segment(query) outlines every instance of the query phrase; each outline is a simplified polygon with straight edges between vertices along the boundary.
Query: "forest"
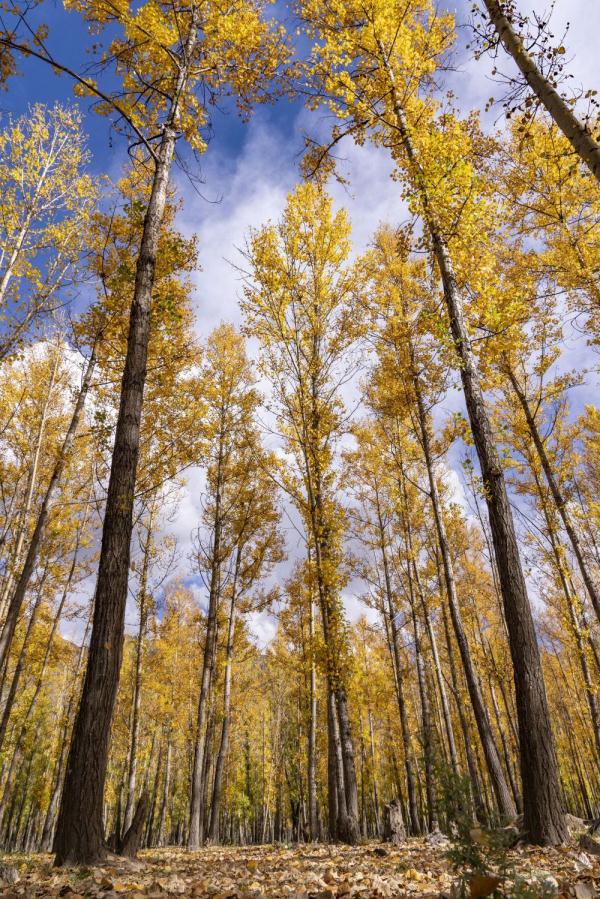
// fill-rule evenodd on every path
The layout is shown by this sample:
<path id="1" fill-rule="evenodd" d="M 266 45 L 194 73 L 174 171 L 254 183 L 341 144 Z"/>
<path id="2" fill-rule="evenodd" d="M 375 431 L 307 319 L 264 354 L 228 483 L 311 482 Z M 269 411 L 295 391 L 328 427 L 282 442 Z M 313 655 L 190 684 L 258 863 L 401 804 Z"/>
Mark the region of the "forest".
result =
<path id="1" fill-rule="evenodd" d="M 557 15 L 571 15 L 593 59 L 595 9 L 561 0 L 548 10 L 536 0 L 460 0 L 456 7 L 419 0 L 2 0 L 0 20 L 0 892 L 7 896 L 375 897 L 408 895 L 593 899 L 600 882 L 600 688 L 600 409 L 597 398 L 600 327 L 600 115 L 595 85 L 585 83 Z M 258 121 L 278 127 L 281 143 L 258 145 L 256 179 L 223 173 Z M 267 203 L 259 189 L 280 165 L 290 170 Z"/>

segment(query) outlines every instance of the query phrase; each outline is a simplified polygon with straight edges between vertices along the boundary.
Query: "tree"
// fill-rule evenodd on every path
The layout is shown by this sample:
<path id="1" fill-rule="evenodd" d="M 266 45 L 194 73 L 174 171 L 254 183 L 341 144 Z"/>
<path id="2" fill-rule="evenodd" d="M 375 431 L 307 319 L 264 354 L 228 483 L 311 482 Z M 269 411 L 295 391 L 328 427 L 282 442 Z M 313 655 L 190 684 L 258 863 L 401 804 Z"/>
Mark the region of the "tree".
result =
<path id="1" fill-rule="evenodd" d="M 557 68 L 556 62 L 566 53 L 563 46 L 552 48 L 547 46 L 549 40 L 526 40 L 517 30 L 519 26 L 525 25 L 527 20 L 518 13 L 515 0 L 482 0 L 495 36 L 486 36 L 486 49 L 495 49 L 499 41 L 513 59 L 528 86 L 561 130 L 575 151 L 588 167 L 596 179 L 600 181 L 600 145 L 592 134 L 588 123 L 581 122 L 576 116 L 568 99 L 558 92 L 557 85 L 561 67 Z M 539 59 L 537 64 L 526 45 L 534 46 L 539 43 Z M 544 73 L 541 66 L 551 60 L 548 74 Z"/>
<path id="2" fill-rule="evenodd" d="M 379 367 L 375 373 L 371 401 L 380 414 L 408 416 L 407 426 L 417 433 L 427 474 L 428 497 L 431 504 L 444 577 L 448 606 L 481 742 L 501 816 L 508 820 L 514 818 L 516 810 L 502 767 L 463 626 L 449 543 L 435 465 L 437 454 L 432 433 L 431 411 L 437 399 L 436 393 L 446 380 L 444 372 L 436 362 L 435 347 L 428 338 L 426 323 L 433 310 L 427 308 L 430 285 L 424 266 L 417 262 L 411 263 L 406 256 L 407 241 L 390 230 L 381 229 L 376 236 L 375 245 L 366 263 L 370 269 L 373 286 L 372 302 L 378 345 Z"/>
<path id="3" fill-rule="evenodd" d="M 349 226 L 344 212 L 333 213 L 331 200 L 317 184 L 303 184 L 290 197 L 281 223 L 251 233 L 248 255 L 251 271 L 243 305 L 250 333 L 261 341 L 263 373 L 271 380 L 283 437 L 297 474 L 282 472 L 284 484 L 303 519 L 314 566 L 327 659 L 331 780 L 329 784 L 330 834 L 354 844 L 359 838 L 358 801 L 355 763 L 346 686 L 347 640 L 340 590 L 343 583 L 340 537 L 340 509 L 336 498 L 335 475 L 332 463 L 335 442 L 342 430 L 343 413 L 339 393 L 354 366 L 348 352 L 357 335 L 353 317 L 354 302 L 360 287 L 356 272 L 347 263 L 349 252 Z"/>
<path id="4" fill-rule="evenodd" d="M 463 260 L 467 253 L 487 211 L 484 185 L 480 185 L 473 161 L 486 145 L 473 119 L 462 122 L 448 112 L 436 117 L 436 103 L 419 91 L 428 84 L 454 36 L 451 16 L 434 17 L 429 3 L 396 4 L 381 0 L 365 11 L 361 4 L 340 10 L 337 5 L 308 0 L 299 6 L 314 43 L 310 69 L 316 96 L 324 99 L 345 124 L 337 129 L 334 140 L 351 130 L 359 140 L 370 139 L 390 146 L 398 178 L 403 181 L 411 209 L 423 220 L 426 248 L 434 258 L 442 285 L 451 340 L 459 370 L 473 437 L 485 485 L 485 494 L 511 647 L 519 720 L 525 827 L 532 842 L 559 844 L 566 836 L 556 756 L 537 639 L 502 468 L 488 414 L 465 310 L 465 296 L 460 287 Z"/>
<path id="5" fill-rule="evenodd" d="M 230 600 L 228 654 L 232 655 L 236 607 L 244 592 L 278 559 L 277 513 L 266 491 L 266 477 L 260 474 L 267 464 L 254 423 L 260 399 L 254 385 L 255 375 L 246 355 L 243 338 L 231 325 L 223 324 L 212 333 L 207 343 L 205 364 L 201 380 L 206 406 L 204 432 L 207 485 L 202 526 L 198 530 L 196 543 L 198 568 L 208 590 L 208 606 L 196 729 L 193 775 L 191 783 L 189 848 L 197 849 L 204 837 L 207 736 L 207 710 L 215 673 L 218 614 L 223 597 L 228 594 Z M 208 835 L 213 841 L 218 838 L 220 782 L 228 738 L 229 712 L 226 708 L 217 763 L 213 792 L 213 811 Z M 231 658 L 227 658 L 224 691 L 224 707 L 229 701 L 227 678 L 231 676 Z"/>
<path id="6" fill-rule="evenodd" d="M 2 198 L 2 215 L 0 219 L 0 320 L 2 324 L 0 343 L 0 361 L 16 351 L 32 333 L 34 327 L 39 329 L 55 310 L 65 303 L 65 292 L 83 276 L 81 269 L 82 257 L 88 248 L 86 238 L 98 194 L 98 183 L 85 171 L 89 158 L 79 114 L 75 109 L 56 104 L 51 110 L 37 103 L 28 114 L 9 124 L 0 134 L 0 194 Z"/>

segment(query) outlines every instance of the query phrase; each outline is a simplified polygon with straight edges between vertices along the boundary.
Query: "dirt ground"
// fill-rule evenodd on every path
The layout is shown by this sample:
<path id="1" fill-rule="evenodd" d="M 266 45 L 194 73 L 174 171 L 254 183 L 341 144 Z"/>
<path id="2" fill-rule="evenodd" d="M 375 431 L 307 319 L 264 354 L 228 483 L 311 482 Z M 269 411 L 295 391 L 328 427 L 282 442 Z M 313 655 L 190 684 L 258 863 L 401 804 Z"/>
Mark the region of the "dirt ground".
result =
<path id="1" fill-rule="evenodd" d="M 290 899 L 333 899 L 339 897 L 370 899 L 377 897 L 433 897 L 457 895 L 457 875 L 444 855 L 445 847 L 432 845 L 423 840 L 411 840 L 400 847 L 371 843 L 358 847 L 307 845 L 290 847 L 282 846 L 212 847 L 197 852 L 169 849 L 142 852 L 136 862 L 115 859 L 103 867 L 76 869 L 53 869 L 50 855 L 4 856 L 0 870 L 0 897 L 90 897 L 142 899 L 160 899 L 171 896 L 208 897 L 212 899 L 262 899 L 266 897 L 286 897 Z M 574 844 L 559 850 L 519 849 L 510 852 L 511 878 L 500 885 L 481 879 L 472 879 L 467 885 L 467 895 L 474 899 L 488 896 L 495 885 L 504 894 L 530 899 L 558 896 L 591 899 L 600 893 L 600 858 L 587 854 Z"/>

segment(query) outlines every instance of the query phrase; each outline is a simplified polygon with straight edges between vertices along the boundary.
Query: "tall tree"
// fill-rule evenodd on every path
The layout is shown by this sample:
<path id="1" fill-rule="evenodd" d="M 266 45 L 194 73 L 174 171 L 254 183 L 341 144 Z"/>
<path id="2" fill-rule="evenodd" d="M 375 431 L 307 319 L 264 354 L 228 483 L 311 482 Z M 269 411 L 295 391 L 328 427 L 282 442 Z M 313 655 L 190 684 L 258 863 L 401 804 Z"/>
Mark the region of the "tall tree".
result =
<path id="1" fill-rule="evenodd" d="M 332 455 L 344 425 L 340 389 L 355 368 L 349 350 L 357 335 L 352 313 L 360 281 L 349 263 L 349 226 L 344 212 L 334 213 L 331 200 L 319 185 L 303 184 L 290 196 L 281 223 L 251 233 L 248 255 L 251 271 L 243 307 L 246 313 L 249 332 L 260 340 L 262 353 L 261 369 L 272 385 L 285 446 L 294 464 L 295 472 L 282 471 L 283 482 L 302 517 L 311 550 L 325 642 L 329 700 L 330 765 L 339 756 L 336 778 L 329 785 L 330 815 L 335 792 L 338 796 L 336 816 L 329 821 L 330 832 L 353 844 L 360 838 L 356 771 L 347 693 L 347 644 L 340 590 L 343 580 L 340 539 L 340 509 L 336 497 L 336 479 Z"/>
<path id="2" fill-rule="evenodd" d="M 447 112 L 437 117 L 435 100 L 421 95 L 453 40 L 453 17 L 433 15 L 430 3 L 414 2 L 403 4 L 381 0 L 365 10 L 361 3 L 341 11 L 337 5 L 308 0 L 299 8 L 315 41 L 311 65 L 316 95 L 324 98 L 343 121 L 333 140 L 345 131 L 390 146 L 396 166 L 395 175 L 404 182 L 411 208 L 423 221 L 427 249 L 433 256 L 442 285 L 451 341 L 456 355 L 473 438 L 485 485 L 485 494 L 511 648 L 519 719 L 525 826 L 531 841 L 544 844 L 559 844 L 566 836 L 557 761 L 536 633 L 500 458 L 497 451 L 471 337 L 460 280 L 465 249 L 486 208 L 473 164 L 477 152 L 485 153 L 475 122 L 462 122 Z M 315 152 L 307 162 L 314 169 Z"/>
<path id="3" fill-rule="evenodd" d="M 598 181 L 600 181 L 600 145 L 592 132 L 593 121 L 581 121 L 575 113 L 568 97 L 561 95 L 557 89 L 563 67 L 560 61 L 566 52 L 563 45 L 552 47 L 549 34 L 544 35 L 544 25 L 537 19 L 537 27 L 540 33 L 536 36 L 520 34 L 519 29 L 527 26 L 528 19 L 518 12 L 516 0 L 483 0 L 484 8 L 492 28 L 485 34 L 485 49 L 495 49 L 499 42 L 515 62 L 526 84 L 537 99 L 545 108 L 580 157 Z M 527 118 L 533 117 L 533 110 L 527 109 L 528 104 L 520 98 L 521 90 L 513 91 L 527 112 Z M 533 57 L 531 49 L 537 45 L 538 59 Z"/>

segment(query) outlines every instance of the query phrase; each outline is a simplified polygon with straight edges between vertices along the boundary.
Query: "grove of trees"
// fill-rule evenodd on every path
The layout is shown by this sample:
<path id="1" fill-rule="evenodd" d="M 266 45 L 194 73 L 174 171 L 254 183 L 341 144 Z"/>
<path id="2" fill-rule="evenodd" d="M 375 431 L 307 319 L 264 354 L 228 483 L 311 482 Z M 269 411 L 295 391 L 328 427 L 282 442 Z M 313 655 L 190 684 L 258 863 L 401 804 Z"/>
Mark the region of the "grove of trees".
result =
<path id="1" fill-rule="evenodd" d="M 458 46 L 456 17 L 430 0 L 302 0 L 273 11 L 260 0 L 118 0 L 65 0 L 65 8 L 88 27 L 90 61 L 78 69 L 59 54 L 40 5 L 14 1 L 0 13 L 0 84 L 9 94 L 22 71 L 72 81 L 75 98 L 0 117 L 0 846 L 9 851 L 53 851 L 57 864 L 91 864 L 147 846 L 318 840 L 351 843 L 383 835 L 391 801 L 402 834 L 451 833 L 459 821 L 491 828 L 513 823 L 530 843 L 557 847 L 569 837 L 569 816 L 597 819 L 600 809 L 600 413 L 592 401 L 600 326 L 600 150 L 595 90 L 571 90 L 565 51 L 542 16 L 526 16 L 515 0 L 480 0 L 471 12 L 469 47 Z M 235 261 L 240 285 L 236 318 L 208 329 L 193 277 L 204 256 L 201 241 L 182 226 L 182 210 L 203 202 L 197 173 L 219 123 L 212 110 L 228 104 L 246 121 L 258 104 L 293 102 L 319 118 L 320 138 L 308 135 L 295 186 L 276 220 L 257 219 Z M 353 244 L 351 216 L 333 198 L 333 184 L 345 174 L 336 153 L 351 144 L 374 147 L 388 161 L 397 216 L 380 224 L 363 252 Z M 486 111 L 461 108 L 448 80 L 459 50 L 482 72 L 492 56 L 506 92 L 494 125 Z M 103 115 L 122 154 L 120 171 L 93 158 L 85 128 Z M 197 518 L 185 553 L 171 530 L 192 488 Z M 267 620 L 272 637 L 257 640 L 256 625 Z"/>

